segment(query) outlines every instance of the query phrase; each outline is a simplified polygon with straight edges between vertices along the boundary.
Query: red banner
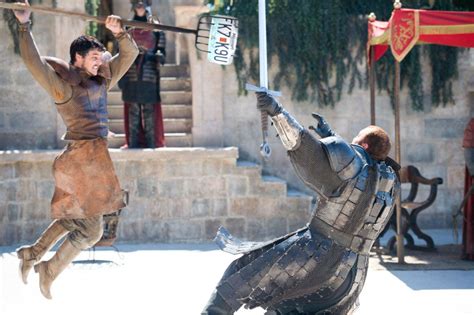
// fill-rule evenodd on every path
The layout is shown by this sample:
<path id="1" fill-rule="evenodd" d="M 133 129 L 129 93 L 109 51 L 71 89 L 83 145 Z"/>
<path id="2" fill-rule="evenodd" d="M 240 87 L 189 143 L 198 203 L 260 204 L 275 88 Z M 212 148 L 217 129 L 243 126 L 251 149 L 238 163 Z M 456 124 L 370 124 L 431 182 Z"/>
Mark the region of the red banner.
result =
<path id="1" fill-rule="evenodd" d="M 384 37 L 384 33 L 388 35 L 386 32 L 389 27 L 389 22 L 375 21 L 369 21 L 368 26 L 368 45 L 367 43 L 368 60 L 370 60 L 370 49 L 374 49 L 374 59 L 377 60 L 381 58 L 385 53 L 388 49 L 388 45 L 387 38 Z"/>
<path id="2" fill-rule="evenodd" d="M 379 59 L 387 49 L 387 45 L 391 45 L 391 50 L 396 60 L 401 61 L 418 42 L 460 47 L 474 47 L 474 12 L 444 11 L 435 11 L 404 9 L 395 9 L 389 22 L 373 21 L 369 21 L 368 40 L 368 46 L 373 46 L 376 52 L 375 59 Z"/>
<path id="3" fill-rule="evenodd" d="M 392 53 L 397 61 L 401 61 L 416 44 L 419 38 L 419 12 L 412 10 L 395 10 L 393 13 L 389 23 L 390 25 L 390 44 Z"/>
<path id="4" fill-rule="evenodd" d="M 423 42 L 442 45 L 460 47 L 474 47 L 474 12 L 461 12 L 439 11 L 422 11 L 420 15 L 420 24 L 422 27 L 419 41 Z"/>

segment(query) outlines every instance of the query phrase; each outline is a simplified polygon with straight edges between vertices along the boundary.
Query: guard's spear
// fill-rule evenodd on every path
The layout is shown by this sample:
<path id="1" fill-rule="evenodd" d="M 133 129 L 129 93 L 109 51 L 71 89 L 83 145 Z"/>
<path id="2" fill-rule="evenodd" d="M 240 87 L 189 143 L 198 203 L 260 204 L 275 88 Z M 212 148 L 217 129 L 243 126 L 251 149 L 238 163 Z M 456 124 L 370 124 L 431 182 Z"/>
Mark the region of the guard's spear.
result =
<path id="1" fill-rule="evenodd" d="M 259 32 L 259 65 L 260 87 L 255 86 L 247 83 L 246 86 L 246 90 L 258 92 L 266 92 L 274 96 L 281 96 L 281 93 L 277 91 L 272 91 L 268 89 L 267 55 L 266 24 L 266 5 L 265 0 L 259 0 L 258 6 L 258 10 Z M 268 133 L 268 114 L 262 111 L 261 114 L 262 131 L 263 141 L 260 147 L 260 153 L 264 159 L 268 159 L 271 153 L 271 149 L 267 141 Z"/>
<path id="2" fill-rule="evenodd" d="M 151 30 L 158 30 L 192 34 L 195 34 L 195 45 L 197 49 L 208 53 L 208 60 L 215 63 L 226 65 L 232 62 L 238 35 L 238 20 L 234 17 L 218 15 L 203 15 L 199 20 L 198 25 L 196 29 L 192 29 L 166 25 L 159 23 L 151 23 L 138 21 L 122 20 L 122 25 L 137 28 Z M 106 17 L 95 16 L 79 12 L 70 11 L 38 5 L 28 7 L 23 3 L 10 3 L 0 2 L 0 8 L 16 10 L 24 10 L 27 8 L 33 12 L 80 18 L 87 21 L 105 24 Z"/>

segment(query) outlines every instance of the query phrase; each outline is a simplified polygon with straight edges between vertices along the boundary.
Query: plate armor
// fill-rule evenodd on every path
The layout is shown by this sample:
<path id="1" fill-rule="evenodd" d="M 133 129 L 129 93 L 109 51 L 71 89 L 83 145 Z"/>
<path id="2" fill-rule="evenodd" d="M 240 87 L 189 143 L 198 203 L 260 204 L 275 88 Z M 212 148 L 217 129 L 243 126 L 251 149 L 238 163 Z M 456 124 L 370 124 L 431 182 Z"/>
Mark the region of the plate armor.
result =
<path id="1" fill-rule="evenodd" d="M 217 232 L 216 241 L 225 252 L 244 255 L 231 263 L 215 290 L 235 312 L 243 305 L 249 308 L 262 307 L 277 314 L 348 314 L 353 308 L 366 278 L 369 251 L 374 242 L 389 220 L 393 209 L 395 191 L 398 187 L 394 170 L 382 161 L 374 161 L 362 147 L 345 142 L 342 138 L 334 134 L 319 140 L 314 137 L 284 110 L 272 118 L 274 125 L 298 175 L 305 184 L 318 193 L 319 201 L 308 223 L 304 228 L 269 242 L 243 242 L 233 237 L 223 227 Z"/>

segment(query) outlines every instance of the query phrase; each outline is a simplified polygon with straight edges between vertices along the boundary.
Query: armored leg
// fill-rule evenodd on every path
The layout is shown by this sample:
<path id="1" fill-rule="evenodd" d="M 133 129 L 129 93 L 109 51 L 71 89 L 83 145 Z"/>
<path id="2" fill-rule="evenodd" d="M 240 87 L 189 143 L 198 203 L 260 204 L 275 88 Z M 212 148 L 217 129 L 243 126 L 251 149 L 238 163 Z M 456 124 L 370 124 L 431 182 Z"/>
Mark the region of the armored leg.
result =
<path id="1" fill-rule="evenodd" d="M 142 121 L 141 109 L 140 104 L 135 103 L 131 103 L 129 106 L 129 131 L 130 135 L 129 144 L 129 148 L 138 148 L 140 147 L 139 142 L 139 135 L 141 127 L 141 119 Z"/>
<path id="2" fill-rule="evenodd" d="M 17 249 L 17 255 L 20 260 L 20 265 L 19 269 L 22 280 L 26 285 L 28 275 L 34 264 L 39 261 L 43 257 L 45 253 L 49 251 L 54 244 L 65 235 L 68 231 L 62 226 L 58 220 L 54 220 L 33 245 L 23 246 Z"/>
<path id="3" fill-rule="evenodd" d="M 145 135 L 146 145 L 149 148 L 154 148 L 156 147 L 155 138 L 155 105 L 153 104 L 142 104 L 142 111 L 143 119 L 144 127 L 143 125 Z"/>
<path id="4" fill-rule="evenodd" d="M 232 302 L 226 303 L 226 301 L 221 294 L 219 294 L 217 288 L 212 294 L 206 306 L 200 315 L 217 315 L 232 314 L 240 308 L 241 302 L 236 300 L 235 297 L 232 297 Z M 218 285 L 224 282 L 231 276 L 250 263 L 257 257 L 261 254 L 261 250 L 258 250 L 251 253 L 246 254 L 230 263 L 230 264 L 225 271 Z M 231 303 L 232 305 L 228 305 Z"/>
<path id="5" fill-rule="evenodd" d="M 212 294 L 211 297 L 203 311 L 202 310 L 201 315 L 229 315 L 234 313 L 233 309 L 228 305 L 219 293 L 215 290 Z"/>

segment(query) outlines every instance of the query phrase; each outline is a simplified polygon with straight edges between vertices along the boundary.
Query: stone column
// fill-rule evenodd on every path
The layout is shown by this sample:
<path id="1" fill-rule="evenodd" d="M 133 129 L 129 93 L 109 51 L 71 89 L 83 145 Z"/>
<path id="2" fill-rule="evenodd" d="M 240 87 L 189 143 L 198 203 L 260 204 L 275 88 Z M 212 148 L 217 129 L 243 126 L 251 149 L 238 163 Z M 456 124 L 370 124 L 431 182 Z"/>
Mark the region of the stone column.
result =
<path id="1" fill-rule="evenodd" d="M 223 134 L 224 127 L 223 108 L 223 90 L 224 74 L 222 66 L 208 62 L 206 53 L 198 52 L 194 45 L 195 37 L 191 33 L 180 36 L 183 40 L 179 47 L 187 50 L 192 83 L 193 123 L 192 133 L 194 146 L 218 147 L 222 147 L 224 143 Z M 198 21 L 198 16 L 208 10 L 206 6 L 175 6 L 176 25 L 180 27 L 191 28 L 196 28 Z M 176 52 L 181 55 L 181 50 Z"/>

